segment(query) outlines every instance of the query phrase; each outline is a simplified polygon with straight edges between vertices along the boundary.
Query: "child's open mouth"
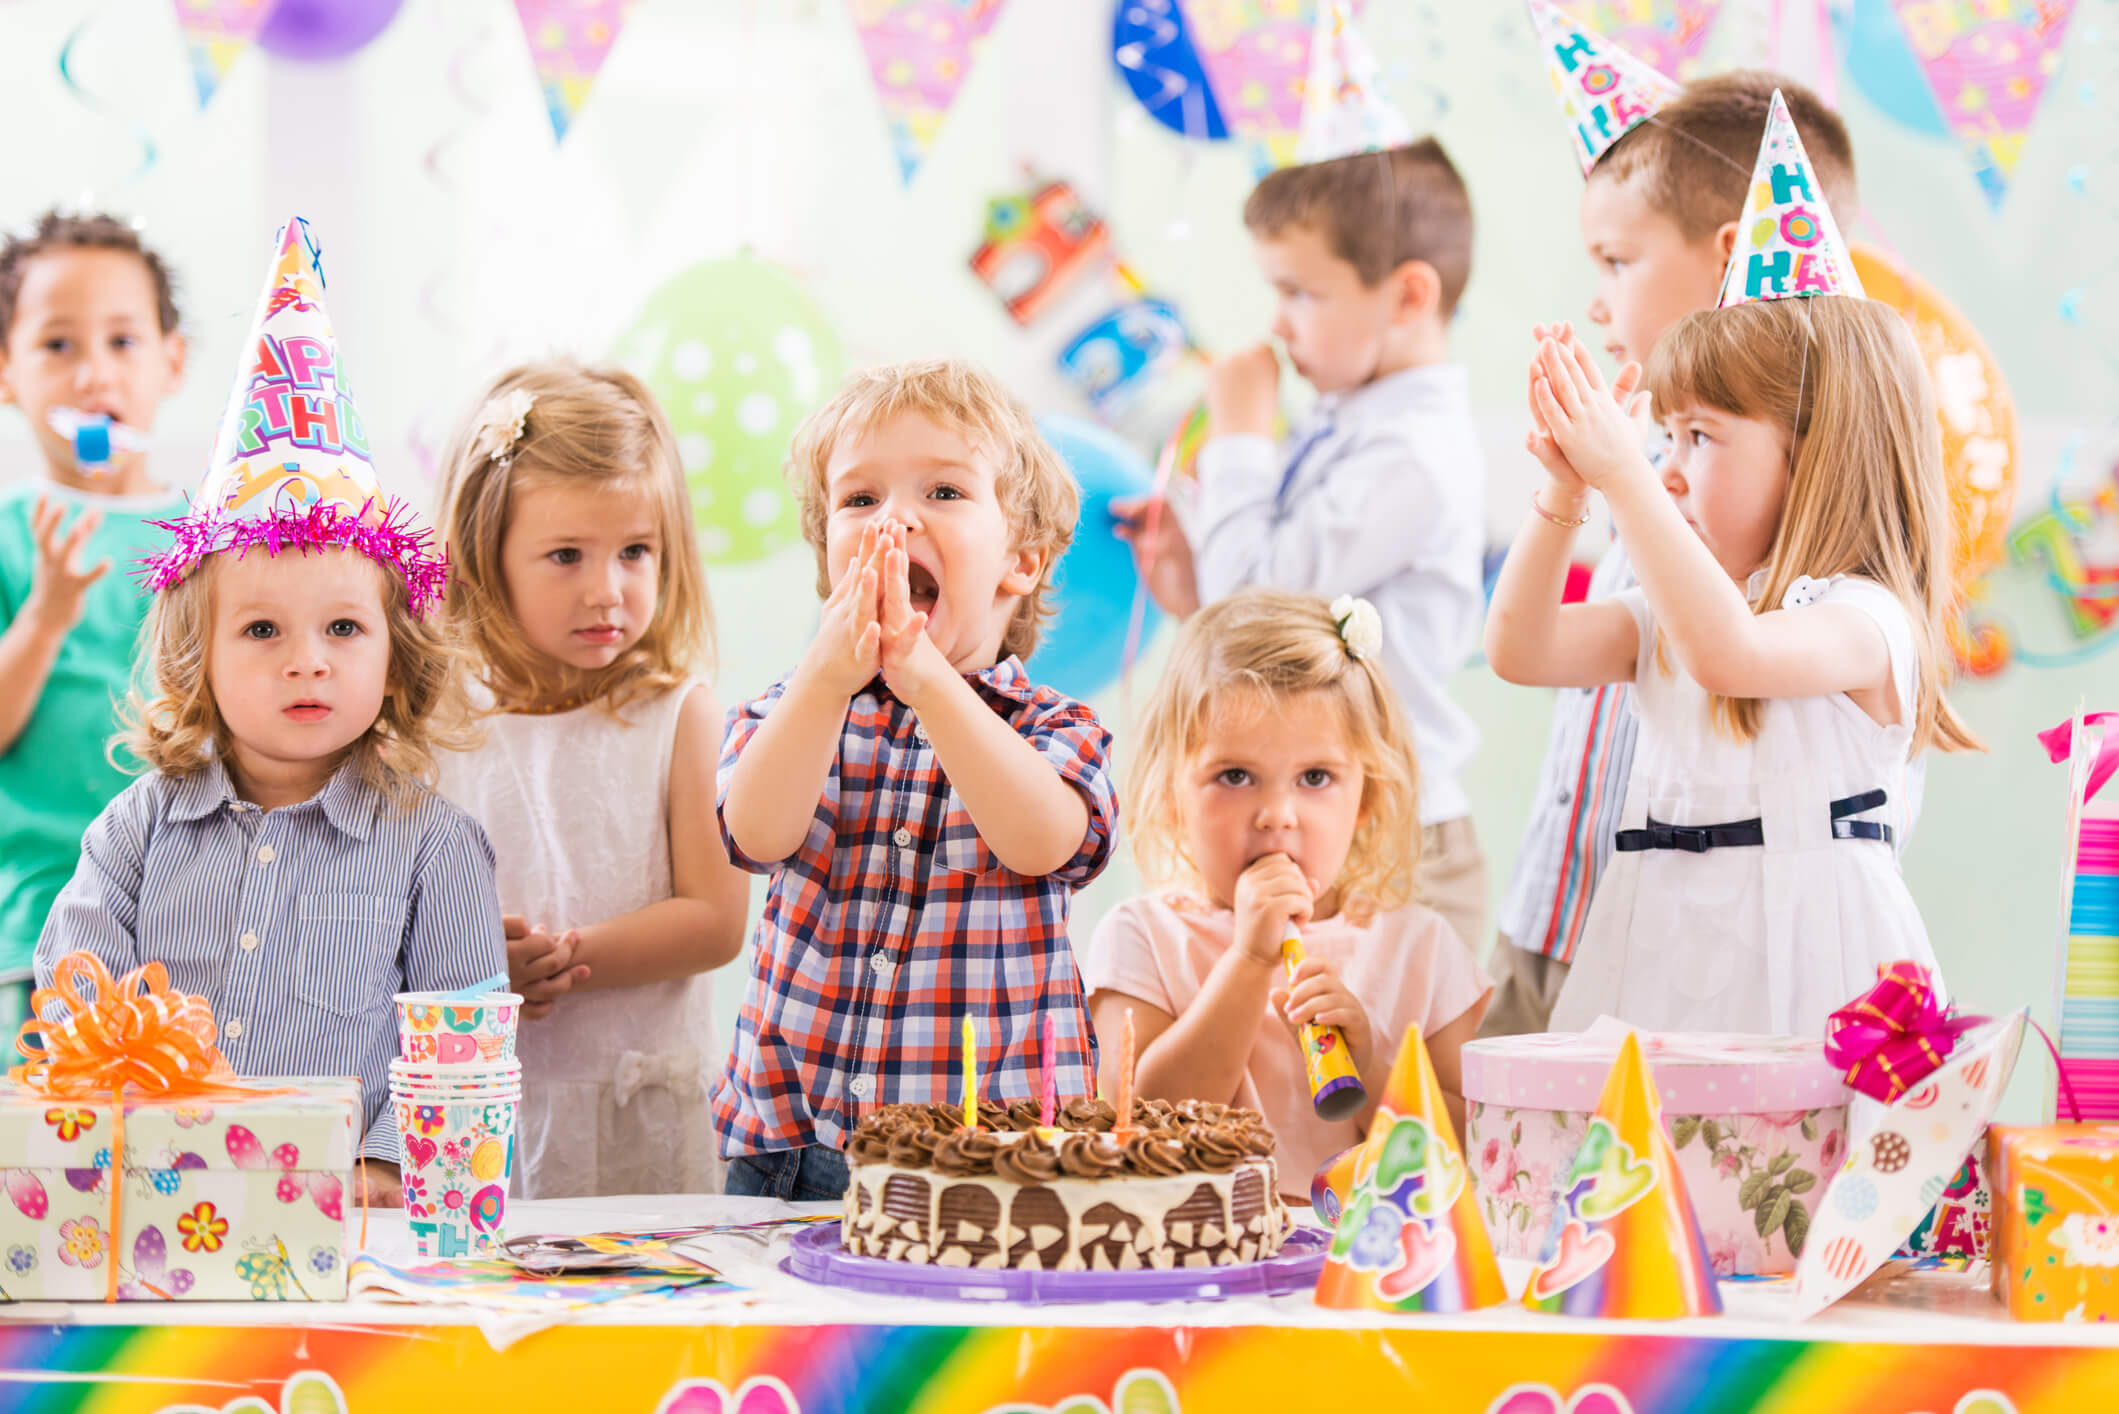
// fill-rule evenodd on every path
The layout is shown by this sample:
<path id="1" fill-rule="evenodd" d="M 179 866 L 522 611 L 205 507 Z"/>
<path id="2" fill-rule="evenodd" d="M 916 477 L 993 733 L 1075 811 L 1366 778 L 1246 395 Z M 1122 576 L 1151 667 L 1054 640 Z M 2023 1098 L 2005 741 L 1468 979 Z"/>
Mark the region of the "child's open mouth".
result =
<path id="1" fill-rule="evenodd" d="M 911 605 L 916 611 L 931 612 L 938 599 L 939 587 L 934 574 L 916 562 L 908 565 L 908 586 Z"/>

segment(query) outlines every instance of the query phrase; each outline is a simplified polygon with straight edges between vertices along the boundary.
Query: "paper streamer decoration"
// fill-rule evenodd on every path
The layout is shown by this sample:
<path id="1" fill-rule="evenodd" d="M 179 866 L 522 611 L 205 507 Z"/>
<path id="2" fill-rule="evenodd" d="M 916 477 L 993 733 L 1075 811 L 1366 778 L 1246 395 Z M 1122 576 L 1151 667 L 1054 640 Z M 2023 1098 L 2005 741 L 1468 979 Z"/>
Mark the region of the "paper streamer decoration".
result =
<path id="1" fill-rule="evenodd" d="M 1530 10 L 1553 88 L 1561 103 L 1579 164 L 1585 178 L 1603 154 L 1625 134 L 1678 96 L 1681 85 L 1604 37 L 1584 29 L 1557 6 L 1542 0 L 1530 0 Z"/>
<path id="2" fill-rule="evenodd" d="M 1461 1312 L 1503 1304 L 1508 1296 L 1487 1234 L 1477 1212 L 1466 1165 L 1418 1025 L 1406 1031 L 1369 1134 L 1356 1162 L 1356 1176 L 1316 1290 L 1316 1303 L 1326 1308 L 1438 1313 Z"/>
<path id="3" fill-rule="evenodd" d="M 1314 163 L 1357 154 L 1382 151 L 1410 143 L 1413 135 L 1405 116 L 1383 94 L 1374 57 L 1350 21 L 1347 0 L 1321 0 L 1313 32 L 1295 162 Z"/>
<path id="4" fill-rule="evenodd" d="M 1744 211 L 1718 301 L 1720 309 L 1747 302 L 1819 295 L 1866 296 L 1825 199 L 1822 186 L 1806 154 L 1782 95 L 1775 91 Z"/>
<path id="5" fill-rule="evenodd" d="M 563 140 L 633 8 L 634 0 L 513 0 L 527 42 L 556 139 Z"/>
<path id="6" fill-rule="evenodd" d="M 2078 714 L 2072 721 L 2040 736 L 2053 759 L 2068 765 L 2067 868 L 2063 874 L 2059 960 L 2056 969 L 2059 1062 L 2083 1121 L 2119 1121 L 2119 823 L 2106 804 L 2092 808 L 2119 758 L 2119 718 L 2108 713 Z"/>
<path id="7" fill-rule="evenodd" d="M 1851 1144 L 1847 1161 L 1829 1183 L 1796 1269 L 1796 1318 L 1813 1315 L 1852 1290 L 1895 1254 L 1922 1222 L 1977 1145 L 2006 1088 L 2021 1040 L 2027 1011 L 2021 1011 L 1967 1032 L 1943 1066 L 1886 1108 L 1874 1130 Z"/>
<path id="8" fill-rule="evenodd" d="M 1580 25 L 1613 44 L 1658 73 L 1683 81 L 1696 77 L 1701 50 L 1722 7 L 1721 0 L 1564 0 L 1561 6 Z"/>
<path id="9" fill-rule="evenodd" d="M 798 422 L 827 396 L 844 372 L 840 340 L 813 301 L 788 272 L 746 255 L 702 263 L 671 277 L 648 297 L 633 325 L 617 344 L 618 359 L 647 382 L 670 419 L 692 493 L 702 552 L 709 563 L 747 563 L 800 542 L 798 509 L 786 486 L 781 465 Z"/>
<path id="10" fill-rule="evenodd" d="M 238 57 L 251 45 L 272 6 L 272 0 L 174 0 L 177 19 L 186 44 L 201 109 L 206 106 Z"/>
<path id="11" fill-rule="evenodd" d="M 1661 1104 L 1636 1033 L 1629 1032 L 1619 1050 L 1582 1144 L 1569 1171 L 1558 1179 L 1553 1221 L 1545 1249 L 1524 1290 L 1523 1302 L 1534 1310 L 1577 1316 L 1658 1319 L 1720 1314 L 1722 1307 L 1704 1237 L 1661 1119 Z"/>
<path id="12" fill-rule="evenodd" d="M 2075 0 L 1985 0 L 1977 5 L 1926 0 L 1890 0 L 1946 124 L 1968 152 L 1980 187 L 1993 207 L 2003 200 L 2046 85 L 2058 66 L 2060 51 Z"/>
<path id="13" fill-rule="evenodd" d="M 1001 12 L 1002 0 L 848 0 L 887 123 L 903 181 L 909 182 L 932 144 L 991 27 Z"/>

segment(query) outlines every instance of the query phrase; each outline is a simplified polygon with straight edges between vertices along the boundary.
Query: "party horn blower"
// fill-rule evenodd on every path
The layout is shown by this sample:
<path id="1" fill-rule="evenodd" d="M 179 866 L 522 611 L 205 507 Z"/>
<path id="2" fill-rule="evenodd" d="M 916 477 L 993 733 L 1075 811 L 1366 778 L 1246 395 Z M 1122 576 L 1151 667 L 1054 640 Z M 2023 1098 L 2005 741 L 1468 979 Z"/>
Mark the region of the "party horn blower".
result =
<path id="1" fill-rule="evenodd" d="M 1316 1113 L 1324 1120 L 1337 1121 L 1352 1118 L 1366 1105 L 1367 1098 L 1344 1035 L 1338 1027 L 1312 1023 L 1300 1027 L 1300 1038 Z M 1296 972 L 1306 955 L 1299 933 L 1291 927 L 1280 948 L 1289 983 L 1292 988 Z"/>
<path id="2" fill-rule="evenodd" d="M 1354 1164 L 1355 1180 L 1316 1290 L 1316 1303 L 1327 1308 L 1411 1312 L 1453 1313 L 1504 1304 L 1508 1296 L 1428 1054 L 1416 1023 L 1406 1031 L 1369 1135 Z"/>
<path id="3" fill-rule="evenodd" d="M 1621 1046 L 1584 1139 L 1569 1170 L 1559 1179 L 1553 1229 L 1522 1296 L 1531 1309 L 1574 1316 L 1659 1319 L 1720 1314 L 1722 1306 L 1697 1217 L 1662 1124 L 1659 1099 L 1635 1033 L 1629 1033 Z"/>

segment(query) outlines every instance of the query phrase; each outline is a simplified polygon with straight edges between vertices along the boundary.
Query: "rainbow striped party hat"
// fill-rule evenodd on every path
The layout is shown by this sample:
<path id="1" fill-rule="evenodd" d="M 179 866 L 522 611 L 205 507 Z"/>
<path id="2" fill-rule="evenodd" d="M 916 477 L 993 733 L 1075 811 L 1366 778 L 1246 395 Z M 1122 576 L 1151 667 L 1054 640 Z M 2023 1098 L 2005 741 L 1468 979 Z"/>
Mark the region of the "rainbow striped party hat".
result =
<path id="1" fill-rule="evenodd" d="M 1561 101 L 1578 161 L 1586 178 L 1596 163 L 1619 139 L 1681 94 L 1681 86 L 1642 60 L 1580 25 L 1549 0 L 1529 0 L 1529 7 L 1556 95 Z"/>
<path id="2" fill-rule="evenodd" d="M 1823 295 L 1866 296 L 1783 96 L 1775 90 L 1751 181 L 1750 191 L 1718 299 L 1718 309 L 1749 302 Z"/>
<path id="3" fill-rule="evenodd" d="M 1702 1233 L 1662 1123 L 1660 1103 L 1636 1034 L 1629 1033 L 1621 1046 L 1576 1159 L 1560 1181 L 1552 1231 L 1522 1298 L 1531 1309 L 1574 1316 L 1657 1319 L 1720 1314 L 1722 1307 Z"/>
<path id="4" fill-rule="evenodd" d="M 1407 1030 L 1355 1169 L 1351 1191 L 1316 1290 L 1316 1303 L 1327 1308 L 1440 1313 L 1462 1312 L 1506 1303 L 1507 1294 L 1430 1059 L 1416 1023 Z"/>

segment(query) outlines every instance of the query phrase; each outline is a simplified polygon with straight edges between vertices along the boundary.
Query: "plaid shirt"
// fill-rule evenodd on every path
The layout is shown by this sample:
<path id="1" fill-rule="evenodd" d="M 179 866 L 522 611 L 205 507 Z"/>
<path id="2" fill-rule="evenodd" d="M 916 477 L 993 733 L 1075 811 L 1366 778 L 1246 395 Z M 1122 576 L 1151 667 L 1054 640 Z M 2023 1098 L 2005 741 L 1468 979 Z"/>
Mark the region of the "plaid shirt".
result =
<path id="1" fill-rule="evenodd" d="M 722 840 L 738 866 L 770 876 L 765 908 L 753 940 L 755 956 L 729 1065 L 710 1098 L 724 1156 L 843 1142 L 863 1111 L 889 1103 L 954 1101 L 961 1096 L 961 1021 L 976 1016 L 979 1097 L 1004 1102 L 1038 1095 L 1042 1017 L 1055 1019 L 1057 1088 L 1062 1097 L 1093 1092 L 1094 1051 L 1081 980 L 1066 936 L 1070 894 L 1100 873 L 1113 848 L 1117 809 L 1107 764 L 1110 736 L 1087 707 L 1032 682 L 1013 656 L 967 680 L 1084 797 L 1090 823 L 1080 848 L 1061 870 L 1043 878 L 1016 874 L 999 864 L 944 774 L 914 713 L 877 680 L 852 699 L 836 756 L 802 846 L 785 861 L 760 861 L 743 854 L 726 828 L 726 789 L 741 753 L 786 687 L 786 679 L 733 711 L 720 765 Z"/>

